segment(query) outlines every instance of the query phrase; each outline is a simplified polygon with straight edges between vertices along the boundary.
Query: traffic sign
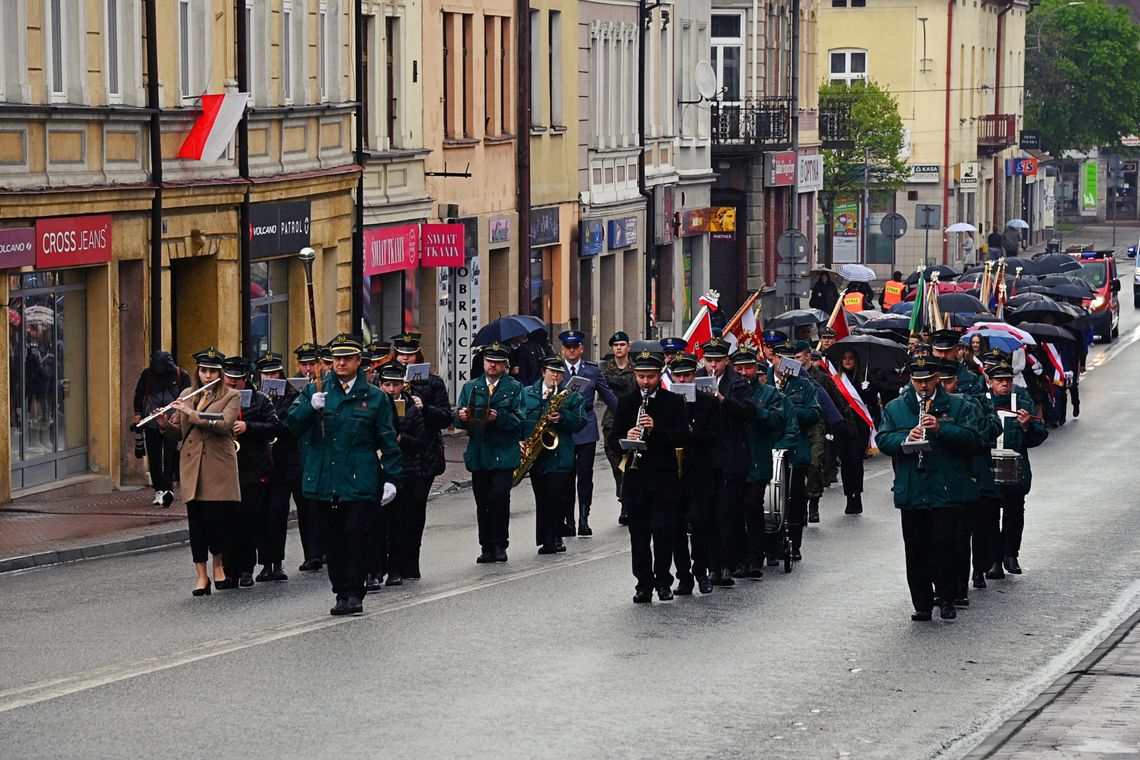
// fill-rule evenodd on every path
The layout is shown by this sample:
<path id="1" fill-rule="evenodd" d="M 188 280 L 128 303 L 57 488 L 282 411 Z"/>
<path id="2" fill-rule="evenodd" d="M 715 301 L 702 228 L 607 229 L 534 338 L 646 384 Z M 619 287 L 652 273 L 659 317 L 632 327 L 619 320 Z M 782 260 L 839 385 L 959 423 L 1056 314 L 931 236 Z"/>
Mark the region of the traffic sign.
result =
<path id="1" fill-rule="evenodd" d="M 797 278 L 806 277 L 809 271 L 809 264 L 806 260 L 794 261 L 796 262 L 782 261 L 777 261 L 777 275 L 781 278 L 785 278 L 792 276 Z"/>
<path id="2" fill-rule="evenodd" d="M 775 282 L 776 292 L 776 296 L 780 298 L 806 298 L 810 297 L 810 287 L 809 280 L 805 278 L 790 279 L 786 278 L 780 278 Z"/>
<path id="3" fill-rule="evenodd" d="M 885 214 L 880 224 L 880 229 L 883 235 L 892 240 L 896 240 L 902 237 L 907 231 L 907 223 L 905 218 L 900 214 L 893 212 Z"/>
<path id="4" fill-rule="evenodd" d="M 778 238 L 777 245 L 777 252 L 782 259 L 796 261 L 806 258 L 808 254 L 808 240 L 802 233 L 795 229 L 788 229 Z"/>
<path id="5" fill-rule="evenodd" d="M 937 204 L 916 204 L 916 229 L 941 229 L 941 206 Z"/>

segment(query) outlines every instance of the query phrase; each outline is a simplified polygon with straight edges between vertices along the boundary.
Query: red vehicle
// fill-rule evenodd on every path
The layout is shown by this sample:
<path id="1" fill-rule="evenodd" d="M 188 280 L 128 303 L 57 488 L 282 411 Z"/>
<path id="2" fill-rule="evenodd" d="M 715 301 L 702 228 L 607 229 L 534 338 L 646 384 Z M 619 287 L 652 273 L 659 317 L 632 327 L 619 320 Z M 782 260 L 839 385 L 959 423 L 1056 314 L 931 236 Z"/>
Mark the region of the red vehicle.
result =
<path id="1" fill-rule="evenodd" d="M 1082 265 L 1081 271 L 1072 273 L 1087 282 L 1094 288 L 1094 296 L 1083 303 L 1090 313 L 1096 338 L 1109 343 L 1119 335 L 1120 303 L 1119 299 L 1120 283 L 1118 278 L 1116 261 L 1111 251 L 1086 251 L 1076 254 Z"/>

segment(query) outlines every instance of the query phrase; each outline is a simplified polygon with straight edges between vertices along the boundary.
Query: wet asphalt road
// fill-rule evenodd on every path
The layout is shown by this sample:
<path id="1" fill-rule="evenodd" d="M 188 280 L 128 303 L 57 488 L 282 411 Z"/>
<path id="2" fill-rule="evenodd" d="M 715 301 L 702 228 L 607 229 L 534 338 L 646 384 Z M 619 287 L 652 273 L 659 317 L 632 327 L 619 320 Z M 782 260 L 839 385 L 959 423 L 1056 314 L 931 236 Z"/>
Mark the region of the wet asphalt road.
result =
<path id="1" fill-rule="evenodd" d="M 822 524 L 808 528 L 803 561 L 790 576 L 778 571 L 709 595 L 635 607 L 626 533 L 617 524 L 609 472 L 598 468 L 593 539 L 570 539 L 569 553 L 539 558 L 533 551 L 533 504 L 528 487 L 515 490 L 509 564 L 475 566 L 474 508 L 468 491 L 431 501 L 423 580 L 367 598 L 363 618 L 331 618 L 326 576 L 296 573 L 299 542 L 290 534 L 289 582 L 193 599 L 189 549 L 182 547 L 0 577 L 0 735 L 4 757 L 147 756 L 350 757 L 903 758 L 959 755 L 1022 705 L 1140 604 L 1140 565 L 1135 378 L 1140 367 L 1140 322 L 1130 305 L 1131 264 L 1123 264 L 1123 338 L 1111 347 L 1096 346 L 1082 388 L 1082 413 L 1033 452 L 1034 488 L 1027 506 L 1023 574 L 972 593 L 973 605 L 954 622 L 910 623 L 898 517 L 889 500 L 889 462 L 880 456 L 869 462 L 864 516 L 846 517 L 834 487 L 821 504 Z"/>

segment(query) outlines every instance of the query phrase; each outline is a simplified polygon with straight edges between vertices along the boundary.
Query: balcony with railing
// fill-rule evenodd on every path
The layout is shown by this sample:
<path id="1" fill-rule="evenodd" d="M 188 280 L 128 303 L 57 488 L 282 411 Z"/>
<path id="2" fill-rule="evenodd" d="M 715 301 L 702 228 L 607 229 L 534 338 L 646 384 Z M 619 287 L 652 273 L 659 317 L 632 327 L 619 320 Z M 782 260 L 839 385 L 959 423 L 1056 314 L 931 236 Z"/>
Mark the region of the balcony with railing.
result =
<path id="1" fill-rule="evenodd" d="M 855 148 L 854 135 L 854 125 L 852 117 L 852 108 L 855 98 L 851 96 L 840 95 L 821 97 L 819 105 L 818 120 L 819 137 L 822 149 L 851 149 Z"/>
<path id="2" fill-rule="evenodd" d="M 985 114 L 978 118 L 977 127 L 977 142 L 979 151 L 992 154 L 1017 144 L 1016 116 L 1012 114 Z"/>
<path id="3" fill-rule="evenodd" d="M 783 149 L 791 145 L 791 97 L 759 97 L 730 102 L 712 102 L 711 113 L 712 149 L 718 154 L 750 152 L 755 149 Z"/>

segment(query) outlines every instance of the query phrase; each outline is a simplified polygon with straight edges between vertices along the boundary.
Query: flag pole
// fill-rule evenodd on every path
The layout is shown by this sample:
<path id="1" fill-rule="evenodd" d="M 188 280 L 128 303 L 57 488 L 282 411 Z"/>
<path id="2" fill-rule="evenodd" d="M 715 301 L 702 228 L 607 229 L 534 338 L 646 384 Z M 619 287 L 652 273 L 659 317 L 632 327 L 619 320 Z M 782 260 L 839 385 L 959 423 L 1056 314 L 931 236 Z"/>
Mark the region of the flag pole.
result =
<path id="1" fill-rule="evenodd" d="M 749 297 L 735 315 L 731 318 L 722 331 L 722 334 L 728 334 L 734 329 L 741 320 L 747 309 L 751 308 L 760 294 L 759 288 Z"/>

